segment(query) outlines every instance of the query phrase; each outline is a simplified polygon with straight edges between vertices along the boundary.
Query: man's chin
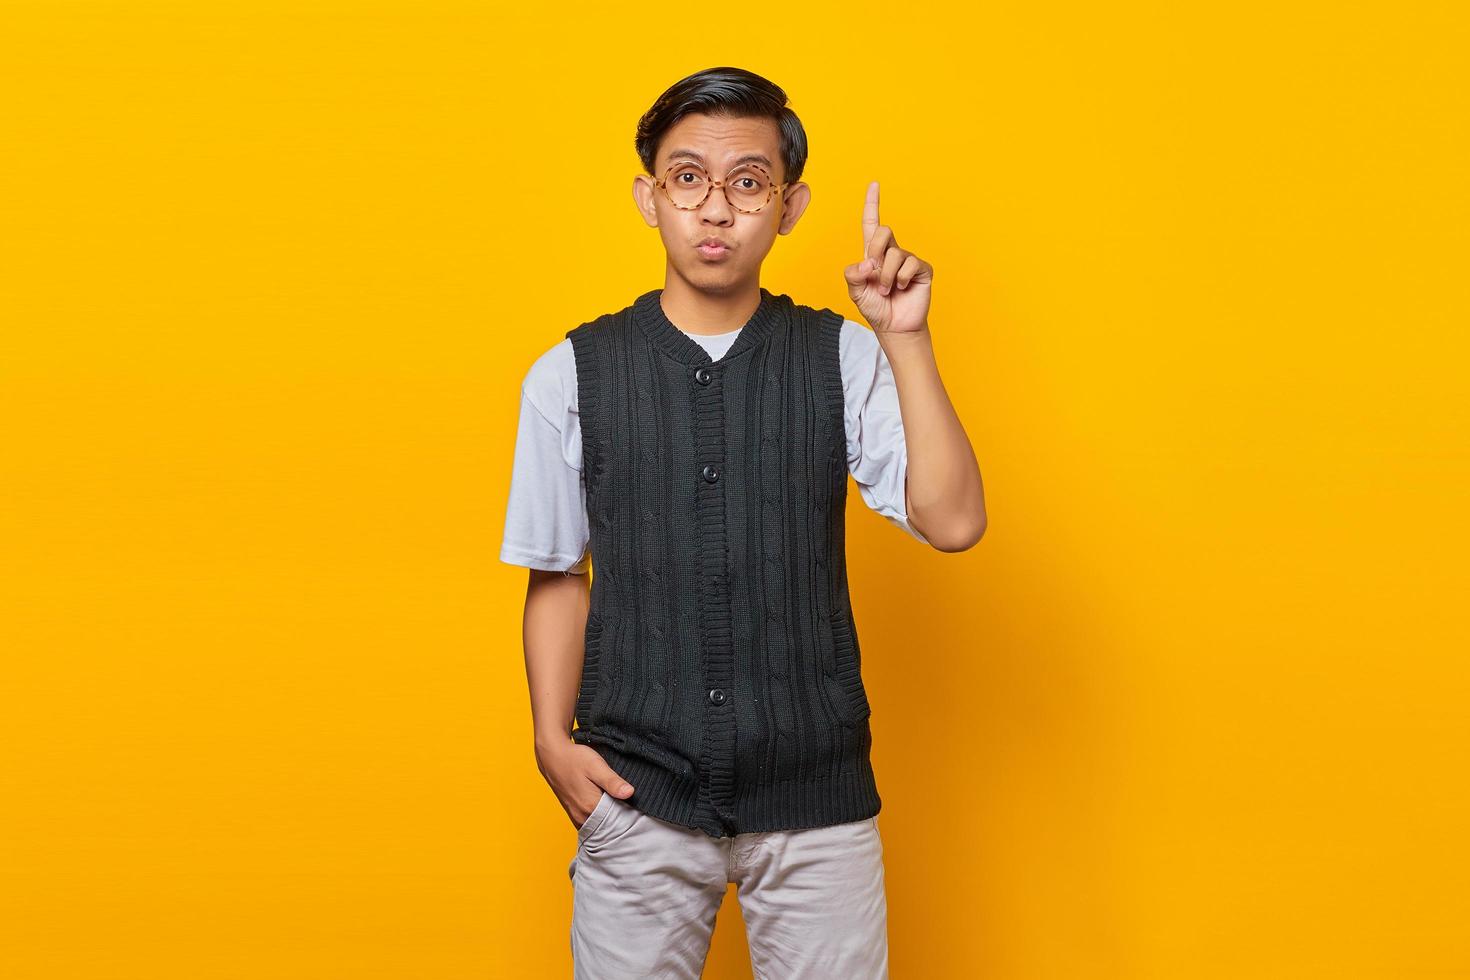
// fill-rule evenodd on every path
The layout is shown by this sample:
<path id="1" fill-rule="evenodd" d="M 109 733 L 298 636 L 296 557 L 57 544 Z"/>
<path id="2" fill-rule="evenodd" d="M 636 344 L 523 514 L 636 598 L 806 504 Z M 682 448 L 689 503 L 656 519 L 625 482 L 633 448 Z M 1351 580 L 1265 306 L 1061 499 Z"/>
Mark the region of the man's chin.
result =
<path id="1" fill-rule="evenodd" d="M 702 292 L 714 294 L 738 291 L 744 284 L 747 277 L 733 269 L 705 267 L 693 270 L 685 277 L 689 282 Z"/>

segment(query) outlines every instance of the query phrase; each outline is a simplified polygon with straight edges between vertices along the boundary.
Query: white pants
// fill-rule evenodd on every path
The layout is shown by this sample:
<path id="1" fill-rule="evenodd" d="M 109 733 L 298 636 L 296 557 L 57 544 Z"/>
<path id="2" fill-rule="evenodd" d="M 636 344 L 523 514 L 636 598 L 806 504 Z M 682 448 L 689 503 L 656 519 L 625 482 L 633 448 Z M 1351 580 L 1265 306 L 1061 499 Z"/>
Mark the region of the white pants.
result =
<path id="1" fill-rule="evenodd" d="M 887 980 L 888 964 L 884 875 L 877 816 L 819 828 L 741 834 L 719 838 L 650 816 L 604 791 L 598 804 L 578 833 L 577 850 L 567 870 L 575 888 L 571 937 L 575 980 L 693 980 L 701 976 L 718 912 L 729 882 L 736 882 L 755 980 Z"/>

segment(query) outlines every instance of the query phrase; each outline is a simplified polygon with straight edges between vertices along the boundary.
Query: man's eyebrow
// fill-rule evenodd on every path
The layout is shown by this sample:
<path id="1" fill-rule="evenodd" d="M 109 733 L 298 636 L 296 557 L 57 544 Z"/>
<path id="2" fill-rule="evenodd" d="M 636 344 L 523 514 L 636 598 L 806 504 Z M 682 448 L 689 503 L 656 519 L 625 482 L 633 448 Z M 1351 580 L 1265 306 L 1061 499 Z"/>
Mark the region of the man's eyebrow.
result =
<path id="1" fill-rule="evenodd" d="M 732 167 L 747 162 L 753 162 L 761 164 L 769 169 L 773 167 L 771 160 L 763 154 L 757 153 L 744 153 L 731 162 Z M 703 156 L 694 150 L 681 148 L 670 151 L 668 157 L 670 161 L 676 158 L 687 158 L 703 163 Z"/>

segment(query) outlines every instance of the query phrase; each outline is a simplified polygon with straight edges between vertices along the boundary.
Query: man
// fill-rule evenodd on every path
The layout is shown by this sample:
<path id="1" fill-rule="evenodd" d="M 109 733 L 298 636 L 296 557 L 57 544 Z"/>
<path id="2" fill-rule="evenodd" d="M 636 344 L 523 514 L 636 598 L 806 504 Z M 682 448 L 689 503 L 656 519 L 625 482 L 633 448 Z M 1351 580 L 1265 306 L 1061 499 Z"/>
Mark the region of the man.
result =
<path id="1" fill-rule="evenodd" d="M 800 177 L 806 158 L 806 134 L 779 87 L 741 68 L 713 68 L 676 82 L 640 120 L 635 144 L 646 172 L 634 178 L 633 200 L 666 249 L 665 286 L 576 328 L 535 362 L 525 378 L 502 560 L 530 568 L 524 632 L 538 766 L 577 829 L 571 944 L 577 978 L 699 977 L 726 885 L 736 881 L 756 976 L 765 980 L 887 977 L 886 907 L 867 701 L 845 568 L 844 503 L 849 473 L 870 507 L 940 552 L 964 551 L 981 539 L 986 521 L 979 465 L 938 375 L 927 319 L 933 267 L 902 247 L 880 219 L 876 181 L 861 208 L 862 258 L 843 269 L 850 295 L 869 327 L 760 287 L 760 266 L 778 234 L 792 233 L 812 194 Z"/>

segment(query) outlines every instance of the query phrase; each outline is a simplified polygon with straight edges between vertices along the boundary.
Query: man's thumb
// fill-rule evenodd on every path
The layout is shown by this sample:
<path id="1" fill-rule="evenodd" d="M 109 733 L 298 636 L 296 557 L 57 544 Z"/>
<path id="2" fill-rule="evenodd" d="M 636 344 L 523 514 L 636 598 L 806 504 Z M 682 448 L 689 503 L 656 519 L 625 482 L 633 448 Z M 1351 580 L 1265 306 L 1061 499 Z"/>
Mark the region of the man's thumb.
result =
<path id="1" fill-rule="evenodd" d="M 604 782 L 604 788 L 611 794 L 620 798 L 625 798 L 633 793 L 635 788 L 609 767 Z"/>
<path id="2" fill-rule="evenodd" d="M 862 285 L 866 282 L 873 260 L 869 257 L 860 262 L 846 266 L 843 271 L 845 279 L 849 285 L 854 286 Z"/>

